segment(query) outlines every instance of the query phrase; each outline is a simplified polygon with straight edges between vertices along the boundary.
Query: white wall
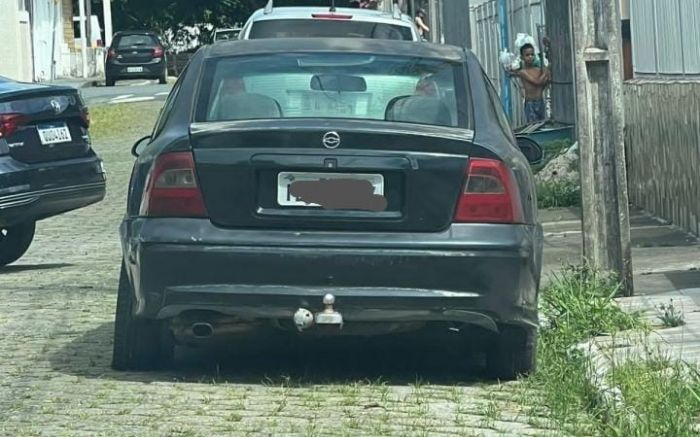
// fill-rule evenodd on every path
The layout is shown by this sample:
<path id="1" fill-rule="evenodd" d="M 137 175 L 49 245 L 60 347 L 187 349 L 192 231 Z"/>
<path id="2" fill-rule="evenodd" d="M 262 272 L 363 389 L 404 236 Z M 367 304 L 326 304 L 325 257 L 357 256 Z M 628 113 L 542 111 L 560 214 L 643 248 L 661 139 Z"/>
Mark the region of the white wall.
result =
<path id="1" fill-rule="evenodd" d="M 32 55 L 30 25 L 29 20 L 29 13 L 18 10 L 18 4 L 17 0 L 0 0 L 0 41 L 0 75 L 8 77 L 16 80 L 27 81 L 32 81 Z"/>
<path id="2" fill-rule="evenodd" d="M 55 2 L 52 0 L 35 0 L 33 3 L 33 13 L 34 21 L 33 25 L 34 61 L 34 72 L 36 81 L 45 81 L 55 79 L 52 76 L 52 70 L 53 62 L 56 61 L 55 70 L 56 75 L 61 71 L 61 58 L 60 54 L 63 43 L 63 20 L 60 2 Z"/>

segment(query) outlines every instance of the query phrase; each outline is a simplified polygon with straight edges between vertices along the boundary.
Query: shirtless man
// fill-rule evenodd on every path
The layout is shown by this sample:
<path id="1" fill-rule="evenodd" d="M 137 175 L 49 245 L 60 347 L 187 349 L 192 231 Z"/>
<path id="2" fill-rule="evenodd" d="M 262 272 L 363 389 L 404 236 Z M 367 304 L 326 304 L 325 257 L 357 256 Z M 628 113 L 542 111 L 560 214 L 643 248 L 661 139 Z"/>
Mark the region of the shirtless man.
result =
<path id="1" fill-rule="evenodd" d="M 543 96 L 543 92 L 550 80 L 550 74 L 548 69 L 544 67 L 543 61 L 538 68 L 534 65 L 535 59 L 534 47 L 529 43 L 523 45 L 520 50 L 521 56 L 524 62 L 524 67 L 520 69 L 517 73 L 522 82 L 525 94 L 524 109 L 527 123 L 531 123 L 545 120 L 545 104 Z"/>

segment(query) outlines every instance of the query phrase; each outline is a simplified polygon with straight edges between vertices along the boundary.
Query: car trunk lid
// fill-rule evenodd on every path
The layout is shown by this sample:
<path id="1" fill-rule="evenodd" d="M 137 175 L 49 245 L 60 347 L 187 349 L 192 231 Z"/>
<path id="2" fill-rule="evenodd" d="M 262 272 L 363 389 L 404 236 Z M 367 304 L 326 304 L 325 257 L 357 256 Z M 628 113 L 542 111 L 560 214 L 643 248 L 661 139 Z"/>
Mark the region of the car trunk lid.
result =
<path id="1" fill-rule="evenodd" d="M 3 132 L 1 140 L 6 141 L 11 155 L 16 160 L 29 163 L 84 157 L 89 151 L 90 146 L 88 132 L 89 123 L 87 109 L 75 89 L 48 88 L 44 90 L 34 89 L 16 92 L 0 98 L 0 120 Z"/>
<path id="2" fill-rule="evenodd" d="M 443 230 L 450 225 L 466 176 L 465 171 L 470 155 L 478 149 L 477 154 L 488 153 L 471 144 L 471 131 L 420 126 L 387 129 L 387 122 L 355 121 L 332 123 L 277 120 L 273 123 L 262 121 L 227 123 L 196 123 L 191 126 L 191 138 L 197 175 L 209 216 L 214 224 L 224 227 L 250 227 L 344 230 L 431 231 Z"/>

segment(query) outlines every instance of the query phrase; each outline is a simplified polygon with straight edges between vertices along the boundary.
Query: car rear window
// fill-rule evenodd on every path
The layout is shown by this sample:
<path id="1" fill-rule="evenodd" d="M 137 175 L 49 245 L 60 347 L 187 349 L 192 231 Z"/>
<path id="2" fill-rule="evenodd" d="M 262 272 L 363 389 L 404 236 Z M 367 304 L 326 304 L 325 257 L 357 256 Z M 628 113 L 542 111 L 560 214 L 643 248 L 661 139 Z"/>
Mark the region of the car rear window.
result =
<path id="1" fill-rule="evenodd" d="M 153 37 L 149 35 L 125 35 L 120 37 L 117 46 L 119 48 L 123 48 L 139 46 L 148 47 L 154 47 L 158 45 L 157 40 Z"/>
<path id="2" fill-rule="evenodd" d="M 458 106 L 467 107 L 466 96 L 458 90 L 464 89 L 463 69 L 456 64 L 439 60 L 406 56 L 333 53 L 281 53 L 279 54 L 216 58 L 206 63 L 195 117 L 196 121 L 220 121 L 273 118 L 343 118 L 381 120 L 435 125 L 467 127 L 465 117 L 459 117 Z"/>
<path id="3" fill-rule="evenodd" d="M 357 21 L 349 20 L 309 19 L 280 19 L 278 20 L 266 20 L 253 23 L 248 39 L 299 37 L 336 37 L 404 40 L 414 40 L 410 27 L 383 23 Z"/>
<path id="4" fill-rule="evenodd" d="M 237 38 L 239 33 L 240 33 L 240 30 L 223 30 L 219 31 L 216 31 L 215 36 L 215 40 L 224 40 L 235 39 Z"/>

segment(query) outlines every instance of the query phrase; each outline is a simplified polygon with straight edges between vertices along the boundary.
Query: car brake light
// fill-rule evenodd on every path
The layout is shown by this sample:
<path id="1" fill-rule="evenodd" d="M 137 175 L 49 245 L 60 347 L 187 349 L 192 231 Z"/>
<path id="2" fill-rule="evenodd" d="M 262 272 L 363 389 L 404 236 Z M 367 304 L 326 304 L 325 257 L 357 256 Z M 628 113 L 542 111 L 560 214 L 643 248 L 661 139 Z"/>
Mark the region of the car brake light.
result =
<path id="1" fill-rule="evenodd" d="M 159 47 L 155 47 L 153 50 L 153 57 L 162 57 L 164 53 L 163 48 Z"/>
<path id="2" fill-rule="evenodd" d="M 85 127 L 85 128 L 89 128 L 90 126 L 90 117 L 89 110 L 87 106 L 83 106 L 80 113 L 81 119 L 82 120 Z"/>
<path id="3" fill-rule="evenodd" d="M 141 215 L 152 216 L 191 217 L 208 217 L 201 192 L 198 185 L 192 152 L 175 152 L 161 155 L 156 161 L 146 183 L 146 189 L 140 210 Z"/>
<path id="4" fill-rule="evenodd" d="M 312 17 L 317 19 L 338 20 L 348 20 L 352 19 L 352 15 L 343 14 L 325 13 L 314 13 L 313 12 Z"/>
<path id="5" fill-rule="evenodd" d="M 0 114 L 0 138 L 6 138 L 11 136 L 22 124 L 26 123 L 26 118 L 23 114 L 15 113 L 9 113 L 5 114 Z"/>
<path id="6" fill-rule="evenodd" d="M 108 51 L 107 55 L 107 59 L 113 59 L 117 57 L 115 49 L 111 48 Z"/>
<path id="7" fill-rule="evenodd" d="M 467 172 L 467 180 L 463 192 L 460 197 L 454 219 L 455 222 L 487 223 L 521 223 L 523 219 L 523 214 L 516 182 L 512 173 L 504 163 L 497 160 L 481 158 L 472 158 L 469 162 Z"/>

